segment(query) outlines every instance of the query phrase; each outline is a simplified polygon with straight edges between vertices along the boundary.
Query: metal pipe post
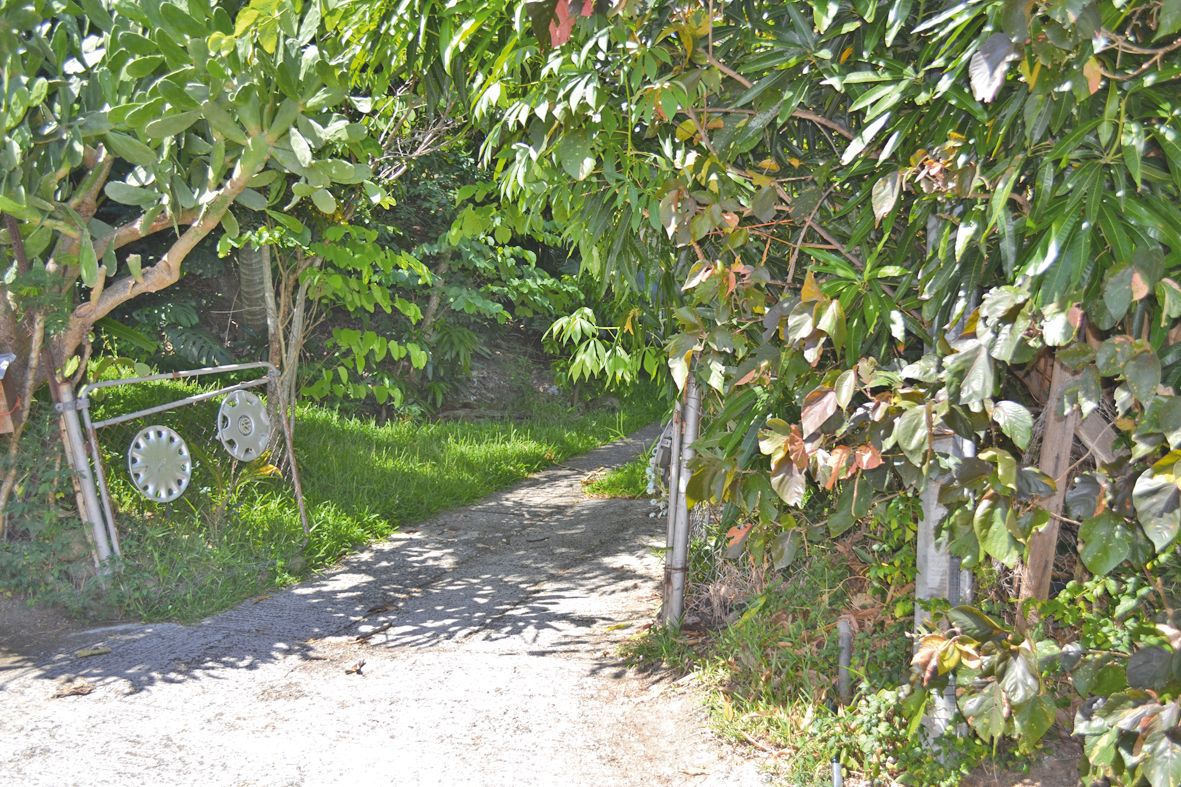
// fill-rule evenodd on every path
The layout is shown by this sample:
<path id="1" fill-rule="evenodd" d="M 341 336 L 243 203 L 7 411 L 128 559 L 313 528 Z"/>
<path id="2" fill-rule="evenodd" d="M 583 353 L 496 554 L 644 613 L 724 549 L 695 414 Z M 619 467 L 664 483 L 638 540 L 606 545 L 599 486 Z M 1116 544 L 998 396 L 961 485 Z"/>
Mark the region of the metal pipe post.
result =
<path id="1" fill-rule="evenodd" d="M 701 400 L 700 391 L 694 378 L 690 377 L 687 382 L 684 427 L 677 492 L 678 504 L 674 526 L 671 574 L 671 596 L 665 617 L 668 624 L 679 624 L 683 616 L 686 579 L 688 564 L 689 524 L 687 500 L 687 488 L 690 478 L 689 465 L 694 456 L 693 444 L 698 436 Z"/>
<path id="2" fill-rule="evenodd" d="M 847 704 L 851 698 L 851 690 L 850 671 L 853 637 L 852 626 L 847 618 L 841 618 L 838 622 L 839 654 L 838 671 L 838 695 L 842 705 Z"/>
<path id="3" fill-rule="evenodd" d="M 108 571 L 107 561 L 113 556 L 96 487 L 84 446 L 85 442 L 73 390 L 68 382 L 57 383 L 59 395 L 58 409 L 65 428 L 65 446 L 68 460 L 81 491 L 82 518 L 91 528 L 96 555 L 96 566 L 101 576 Z"/>
<path id="4" fill-rule="evenodd" d="M 672 419 L 672 439 L 670 449 L 667 523 L 665 561 L 662 600 L 662 618 L 665 625 L 670 625 L 676 620 L 670 616 L 673 594 L 673 554 L 675 525 L 679 501 L 678 496 L 683 428 L 683 410 L 682 401 L 678 400 L 675 404 Z"/>

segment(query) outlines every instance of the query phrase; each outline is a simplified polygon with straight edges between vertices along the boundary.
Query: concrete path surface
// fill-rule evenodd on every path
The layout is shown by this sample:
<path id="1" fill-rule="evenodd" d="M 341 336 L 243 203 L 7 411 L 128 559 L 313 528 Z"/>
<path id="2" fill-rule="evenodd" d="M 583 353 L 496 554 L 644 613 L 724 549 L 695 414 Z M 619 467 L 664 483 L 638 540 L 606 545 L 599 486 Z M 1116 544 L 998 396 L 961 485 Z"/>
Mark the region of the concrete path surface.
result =
<path id="1" fill-rule="evenodd" d="M 61 637 L 51 645 L 12 631 L 0 633 L 0 781 L 6 784 L 383 785 L 750 785 L 763 783 L 755 762 L 745 761 L 706 730 L 699 697 L 691 687 L 637 677 L 618 662 L 617 645 L 652 619 L 658 605 L 660 563 L 652 549 L 663 541 L 664 522 L 648 518 L 648 502 L 587 499 L 580 485 L 589 470 L 623 463 L 656 435 L 648 430 L 527 479 L 514 488 L 396 535 L 303 585 L 249 602 L 194 626 L 138 625 Z M 95 687 L 88 695 L 52 697 L 79 680 Z M 110 647 L 105 655 L 79 657 L 77 650 L 94 646 Z"/>

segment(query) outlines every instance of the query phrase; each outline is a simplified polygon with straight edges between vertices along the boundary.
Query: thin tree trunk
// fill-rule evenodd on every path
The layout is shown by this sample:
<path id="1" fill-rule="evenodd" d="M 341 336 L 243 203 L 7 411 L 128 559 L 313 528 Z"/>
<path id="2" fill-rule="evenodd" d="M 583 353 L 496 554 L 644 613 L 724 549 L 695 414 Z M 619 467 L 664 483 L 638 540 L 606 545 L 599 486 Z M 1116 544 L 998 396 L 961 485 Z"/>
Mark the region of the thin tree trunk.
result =
<path id="1" fill-rule="evenodd" d="M 1044 600 L 1048 598 L 1059 531 L 1059 523 L 1069 480 L 1066 476 L 1069 470 L 1074 436 L 1079 420 L 1078 408 L 1073 407 L 1064 415 L 1059 414 L 1059 409 L 1066 386 L 1076 378 L 1055 358 L 1049 393 L 1045 406 L 1045 425 L 1040 453 L 1039 468 L 1055 481 L 1055 493 L 1041 501 L 1041 505 L 1050 515 L 1050 520 L 1043 528 L 1032 535 L 1028 544 L 1028 561 L 1022 570 L 1019 596 L 1021 600 L 1033 598 Z"/>
<path id="2" fill-rule="evenodd" d="M 303 276 L 298 275 L 299 282 L 292 309 L 291 324 L 286 337 L 286 355 L 283 361 L 280 383 L 280 394 L 284 416 L 289 424 L 289 430 L 293 433 L 295 424 L 295 402 L 297 393 L 298 371 L 299 363 L 304 343 L 306 330 L 308 282 Z M 318 258 L 309 267 L 319 266 Z"/>
<path id="3" fill-rule="evenodd" d="M 8 505 L 18 480 L 18 456 L 21 437 L 26 426 L 34 393 L 45 332 L 45 319 L 41 312 L 35 316 L 26 376 L 20 405 L 25 416 L 17 423 L 9 438 L 8 465 L 3 481 L 0 485 L 0 539 L 6 538 Z"/>
<path id="4" fill-rule="evenodd" d="M 265 315 L 268 338 L 268 359 L 274 366 L 280 366 L 282 359 L 282 342 L 280 317 L 275 295 L 271 263 L 271 251 L 269 245 L 261 248 Z"/>
<path id="5" fill-rule="evenodd" d="M 249 244 L 238 249 L 237 262 L 242 323 L 257 332 L 270 327 L 269 322 L 270 313 L 268 308 L 273 301 L 273 292 L 268 299 L 269 268 L 270 256 L 268 247 Z"/>
<path id="6" fill-rule="evenodd" d="M 433 274 L 432 288 L 421 323 L 421 331 L 428 344 L 433 336 L 434 325 L 437 318 L 443 292 L 444 278 L 449 271 L 449 266 L 452 250 L 448 249 L 443 252 L 441 262 Z"/>

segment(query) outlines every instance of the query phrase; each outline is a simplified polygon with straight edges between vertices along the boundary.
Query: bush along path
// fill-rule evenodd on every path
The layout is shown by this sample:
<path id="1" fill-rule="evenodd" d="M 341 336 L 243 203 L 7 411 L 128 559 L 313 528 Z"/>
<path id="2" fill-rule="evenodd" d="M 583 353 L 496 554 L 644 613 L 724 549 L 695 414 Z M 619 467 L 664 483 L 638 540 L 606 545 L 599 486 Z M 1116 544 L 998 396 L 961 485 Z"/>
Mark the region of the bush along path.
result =
<path id="1" fill-rule="evenodd" d="M 619 664 L 618 646 L 651 620 L 658 604 L 660 523 L 647 517 L 647 501 L 590 498 L 581 483 L 596 467 L 621 465 L 657 435 L 652 428 L 533 476 L 512 489 L 388 538 L 316 580 L 252 601 L 193 626 L 169 624 L 139 625 L 70 636 L 39 653 L 8 654 L 0 685 L 0 770 L 20 784 L 73 784 L 84 773 L 88 784 L 154 783 L 249 784 L 354 783 L 521 785 L 760 784 L 756 763 L 739 759 L 704 730 L 699 699 L 683 686 L 644 682 Z"/>

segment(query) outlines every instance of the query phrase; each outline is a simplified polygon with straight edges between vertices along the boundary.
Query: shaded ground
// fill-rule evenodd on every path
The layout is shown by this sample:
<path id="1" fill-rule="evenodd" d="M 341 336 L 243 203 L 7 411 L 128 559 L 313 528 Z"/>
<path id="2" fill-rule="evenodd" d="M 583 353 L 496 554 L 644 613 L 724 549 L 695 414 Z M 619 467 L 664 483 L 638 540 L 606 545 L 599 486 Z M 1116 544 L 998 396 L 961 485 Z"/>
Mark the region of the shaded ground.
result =
<path id="1" fill-rule="evenodd" d="M 987 766 L 979 768 L 962 783 L 964 787 L 1074 787 L 1083 783 L 1079 777 L 1082 750 L 1077 740 L 1062 736 L 1055 739 L 1045 741 L 1046 749 L 1031 766 L 1028 772 L 1024 773 L 1018 771 Z"/>
<path id="2" fill-rule="evenodd" d="M 663 535 L 663 523 L 647 518 L 647 502 L 585 499 L 579 482 L 594 468 L 624 462 L 656 434 L 651 431 L 571 461 L 471 507 L 438 517 L 410 533 L 397 534 L 314 581 L 243 605 L 195 626 L 142 625 L 70 634 L 55 620 L 0 618 L 4 660 L 0 664 L 0 770 L 13 784 L 199 783 L 203 785 L 335 783 L 529 785 L 760 784 L 758 769 L 707 733 L 697 697 L 683 688 L 630 675 L 616 659 L 616 644 L 651 619 L 657 603 L 659 561 L 651 549 Z M 53 698 L 66 685 L 89 694 Z M 111 652 L 81 657 L 76 651 L 97 646 Z"/>

